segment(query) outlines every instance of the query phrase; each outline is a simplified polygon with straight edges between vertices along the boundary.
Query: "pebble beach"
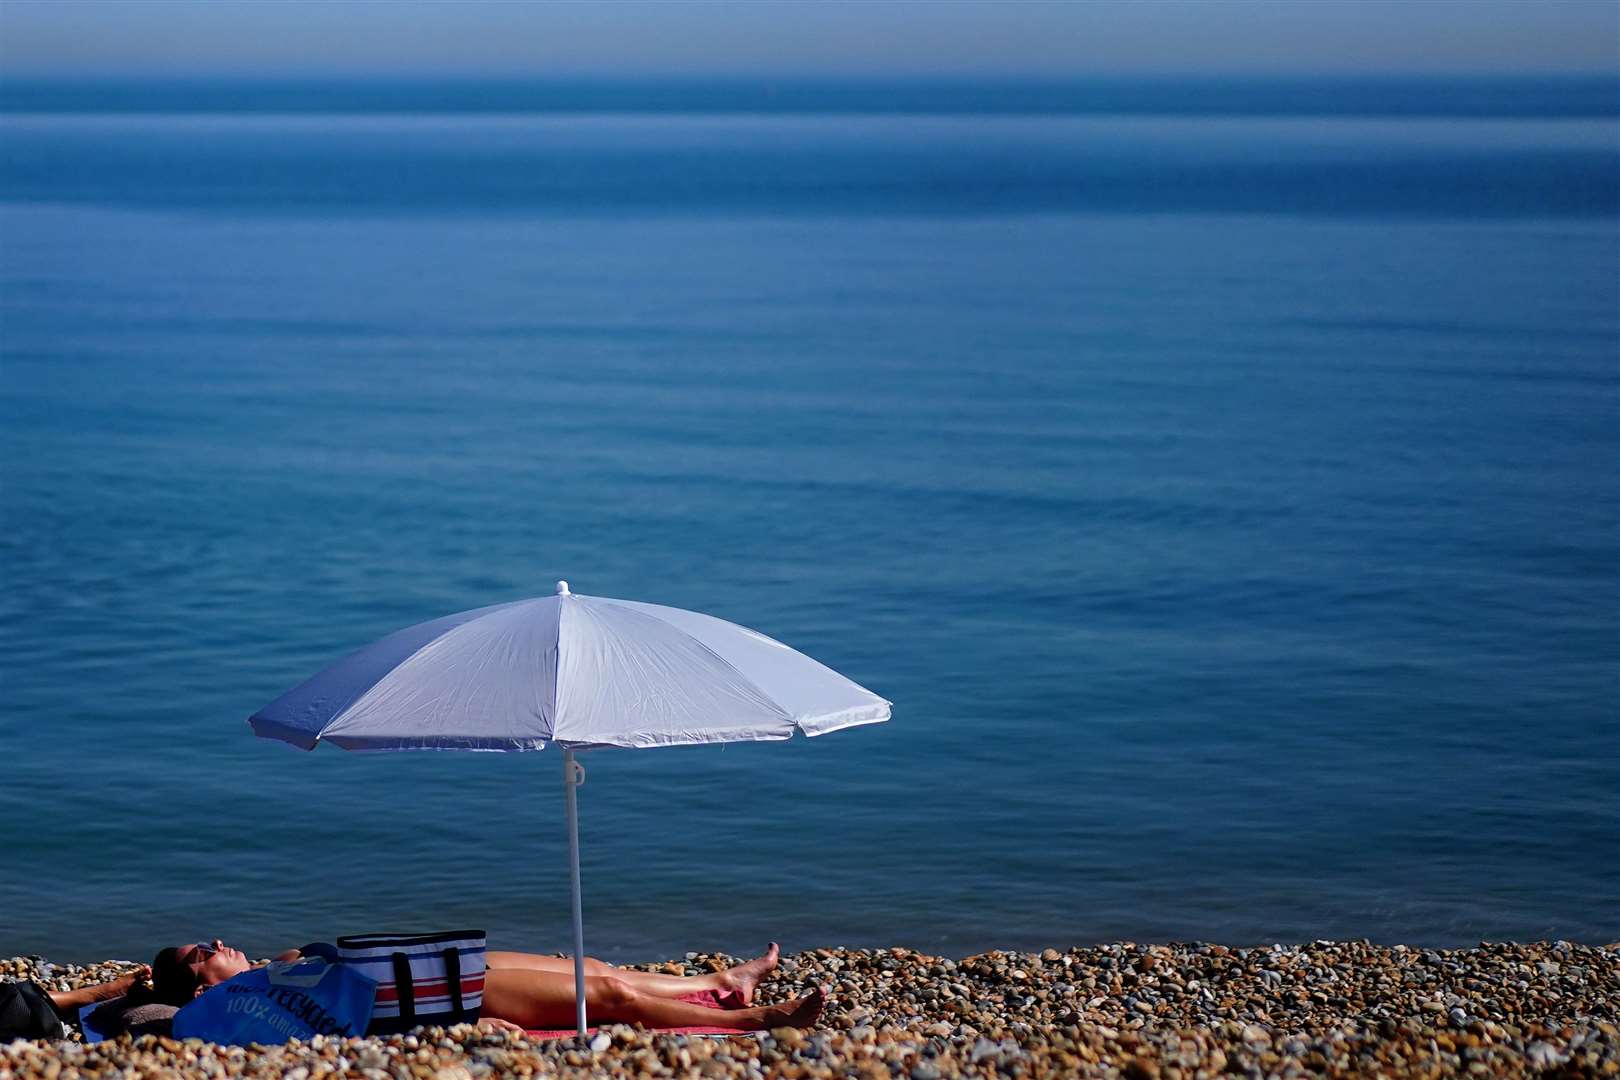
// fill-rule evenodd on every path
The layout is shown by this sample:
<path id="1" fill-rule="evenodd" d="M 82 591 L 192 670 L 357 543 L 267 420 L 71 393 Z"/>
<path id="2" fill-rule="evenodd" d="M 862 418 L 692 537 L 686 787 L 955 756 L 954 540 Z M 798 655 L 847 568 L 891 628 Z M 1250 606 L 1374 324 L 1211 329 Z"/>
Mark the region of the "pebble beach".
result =
<path id="1" fill-rule="evenodd" d="M 1592 947 L 1560 941 L 1441 949 L 1339 942 L 1237 948 L 1208 944 L 1145 945 L 1128 942 L 1034 953 L 990 952 L 955 960 L 907 950 L 816 949 L 785 957 L 759 991 L 759 1003 L 790 999 L 822 984 L 832 987 L 831 1004 L 817 1026 L 716 1039 L 655 1034 L 621 1025 L 604 1028 L 587 1040 L 540 1041 L 463 1026 L 379 1039 L 316 1039 L 281 1046 L 237 1048 L 148 1036 L 96 1044 L 17 1040 L 0 1049 L 0 1078 L 145 1077 L 172 1075 L 318 1080 L 338 1076 L 407 1080 L 482 1080 L 487 1077 L 859 1078 L 863 1080 L 939 1080 L 944 1077 L 1120 1077 L 1167 1080 L 1221 1076 L 1603 1077 L 1620 1075 L 1620 943 Z M 4 978 L 32 978 L 53 990 L 115 979 L 131 964 L 58 965 L 35 956 L 4 960 Z M 638 965 L 643 970 L 698 974 L 740 962 L 738 957 L 693 952 L 676 961 Z"/>

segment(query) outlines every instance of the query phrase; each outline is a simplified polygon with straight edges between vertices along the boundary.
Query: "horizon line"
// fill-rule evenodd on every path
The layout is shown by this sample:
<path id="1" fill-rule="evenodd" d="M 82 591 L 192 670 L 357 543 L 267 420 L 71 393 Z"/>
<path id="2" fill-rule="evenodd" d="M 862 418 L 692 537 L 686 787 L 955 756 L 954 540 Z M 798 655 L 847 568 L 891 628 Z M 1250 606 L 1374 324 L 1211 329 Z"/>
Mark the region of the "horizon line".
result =
<path id="1" fill-rule="evenodd" d="M 172 72 L 128 71 L 68 72 L 22 72 L 0 69 L 0 82 L 91 82 L 106 81 L 175 82 L 207 81 L 280 83 L 325 80 L 348 82 L 380 82 L 393 81 L 479 83 L 500 82 L 548 83 L 577 82 L 727 82 L 788 81 L 808 83 L 868 82 L 886 84 L 995 82 L 1013 84 L 1073 84 L 1108 81 L 1281 81 L 1326 82 L 1346 80 L 1495 81 L 1609 81 L 1620 85 L 1620 70 L 1550 70 L 1494 71 L 1461 68 L 1453 70 L 1356 69 L 1299 71 L 1289 69 L 1184 71 L 1156 69 L 1059 73 L 976 71 L 920 71 L 899 73 L 858 71 L 751 71 L 717 72 L 657 71 L 631 73 L 590 70 L 567 72 L 531 72 L 447 71 L 431 73 L 341 70 L 297 72 L 208 71 Z"/>

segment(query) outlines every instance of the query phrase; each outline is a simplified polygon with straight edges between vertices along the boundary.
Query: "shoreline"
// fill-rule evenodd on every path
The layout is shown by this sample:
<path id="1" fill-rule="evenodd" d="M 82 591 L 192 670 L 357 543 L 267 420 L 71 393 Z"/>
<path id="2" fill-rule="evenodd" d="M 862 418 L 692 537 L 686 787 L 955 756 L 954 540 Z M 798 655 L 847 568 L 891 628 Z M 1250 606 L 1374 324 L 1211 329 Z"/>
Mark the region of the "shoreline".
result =
<path id="1" fill-rule="evenodd" d="M 948 1076 L 1123 1076 L 1177 1080 L 1224 1074 L 1284 1075 L 1620 1076 L 1620 943 L 1592 946 L 1559 941 L 1443 949 L 1347 942 L 1241 948 L 1211 944 L 1115 944 L 1026 953 L 995 951 L 955 960 L 904 949 L 815 949 L 788 956 L 758 991 L 761 1003 L 791 998 L 823 983 L 832 985 L 832 1001 L 817 1027 L 715 1040 L 644 1032 L 622 1025 L 606 1028 L 585 1048 L 571 1038 L 547 1043 L 467 1029 L 427 1029 L 415 1035 L 242 1049 L 148 1037 L 96 1045 L 19 1041 L 0 1047 L 0 1075 L 62 1078 L 156 1069 L 200 1076 L 422 1078 L 453 1080 L 531 1076 L 855 1077 L 865 1080 L 936 1080 Z M 52 965 L 36 957 L 0 961 L 6 979 L 33 978 L 53 990 L 116 978 L 126 964 Z M 694 953 L 682 960 L 625 966 L 692 975 L 727 966 L 738 958 Z"/>

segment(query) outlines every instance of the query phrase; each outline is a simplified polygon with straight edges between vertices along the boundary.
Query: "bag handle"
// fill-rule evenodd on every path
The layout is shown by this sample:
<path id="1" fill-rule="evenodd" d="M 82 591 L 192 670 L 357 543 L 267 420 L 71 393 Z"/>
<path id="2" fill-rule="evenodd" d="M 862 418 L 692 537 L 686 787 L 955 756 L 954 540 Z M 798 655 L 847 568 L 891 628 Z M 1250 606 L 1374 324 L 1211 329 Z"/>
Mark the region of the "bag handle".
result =
<path id="1" fill-rule="evenodd" d="M 406 1027 L 414 1026 L 415 1014 L 414 987 L 409 957 L 403 952 L 393 952 L 392 957 L 401 1023 Z"/>
<path id="2" fill-rule="evenodd" d="M 455 1019 L 461 1020 L 465 1014 L 461 978 L 459 950 L 450 946 L 443 951 L 443 957 L 447 987 L 453 1006 Z"/>

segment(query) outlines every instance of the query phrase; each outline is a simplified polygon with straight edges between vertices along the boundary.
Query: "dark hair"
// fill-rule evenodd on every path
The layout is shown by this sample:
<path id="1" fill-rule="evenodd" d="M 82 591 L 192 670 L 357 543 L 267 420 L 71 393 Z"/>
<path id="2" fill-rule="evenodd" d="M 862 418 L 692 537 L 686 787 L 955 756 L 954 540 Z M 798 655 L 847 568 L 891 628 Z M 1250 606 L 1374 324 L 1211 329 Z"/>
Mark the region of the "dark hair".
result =
<path id="1" fill-rule="evenodd" d="M 180 959 L 181 947 L 171 946 L 157 953 L 151 964 L 151 1000 L 172 1005 L 184 1005 L 195 997 L 199 982 L 196 972 Z"/>

